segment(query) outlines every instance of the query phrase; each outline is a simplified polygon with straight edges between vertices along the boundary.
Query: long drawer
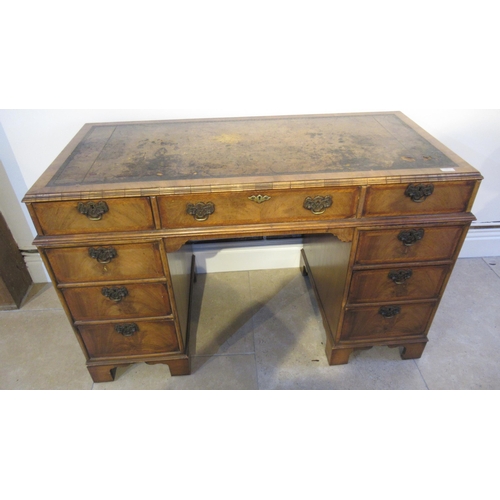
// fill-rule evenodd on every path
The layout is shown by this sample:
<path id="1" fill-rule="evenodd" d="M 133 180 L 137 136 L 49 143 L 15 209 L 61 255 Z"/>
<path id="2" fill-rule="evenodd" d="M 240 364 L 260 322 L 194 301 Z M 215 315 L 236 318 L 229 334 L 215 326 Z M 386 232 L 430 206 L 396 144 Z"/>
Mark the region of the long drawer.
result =
<path id="1" fill-rule="evenodd" d="M 80 287 L 61 289 L 73 317 L 75 321 L 85 321 L 128 318 L 164 316 L 170 315 L 172 311 L 166 284 L 158 283 L 151 284 L 132 284 L 124 286 L 98 286 Z"/>
<path id="2" fill-rule="evenodd" d="M 436 265 L 430 266 L 375 269 L 353 271 L 348 300 L 349 304 L 400 301 L 415 299 L 433 299 L 438 298 L 442 287 L 450 269 L 450 265 Z"/>
<path id="3" fill-rule="evenodd" d="M 164 275 L 158 242 L 121 245 L 99 245 L 80 247 L 58 248 L 45 248 L 45 253 L 59 283 L 97 282 L 155 278 L 160 278 Z"/>
<path id="4" fill-rule="evenodd" d="M 355 265 L 370 265 L 386 263 L 420 262 L 426 262 L 452 259 L 463 232 L 467 228 L 462 225 L 454 225 L 450 226 L 442 226 L 426 227 L 412 226 L 401 228 L 378 230 L 360 230 L 358 247 L 355 261 Z"/>
<path id="5" fill-rule="evenodd" d="M 382 306 L 371 306 L 352 308 L 345 310 L 344 321 L 340 338 L 341 341 L 371 340 L 381 341 L 385 339 L 410 338 L 424 336 L 435 307 L 435 302 L 425 302 L 427 303 L 394 305 L 390 304 Z"/>
<path id="6" fill-rule="evenodd" d="M 149 230 L 155 227 L 150 200 L 145 197 L 131 198 L 51 202 L 41 202 L 31 204 L 45 235 L 63 235 L 67 234 L 115 232 Z"/>
<path id="7" fill-rule="evenodd" d="M 85 325 L 79 325 L 78 329 L 81 335 L 90 358 L 105 358 L 148 355 L 166 353 L 174 353 L 179 351 L 179 344 L 176 334 L 174 323 L 169 320 L 146 321 L 120 322 Z"/>
<path id="8" fill-rule="evenodd" d="M 158 199 L 162 228 L 170 228 L 213 226 L 223 225 L 317 220 L 340 219 L 355 217 L 359 195 L 359 187 L 348 187 L 322 188 L 259 191 L 249 191 L 165 196 Z"/>

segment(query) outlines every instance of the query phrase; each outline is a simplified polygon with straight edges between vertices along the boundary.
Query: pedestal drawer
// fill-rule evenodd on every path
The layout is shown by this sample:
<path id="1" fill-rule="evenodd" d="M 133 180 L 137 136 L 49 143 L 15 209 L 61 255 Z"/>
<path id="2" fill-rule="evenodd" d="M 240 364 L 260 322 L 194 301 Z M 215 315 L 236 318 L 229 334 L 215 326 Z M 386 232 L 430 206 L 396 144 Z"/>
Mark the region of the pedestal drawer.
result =
<path id="1" fill-rule="evenodd" d="M 224 193 L 215 193 L 184 195 L 176 195 L 159 198 L 159 207 L 162 227 L 167 228 L 194 227 L 237 224 L 247 224 L 256 223 L 338 219 L 353 217 L 356 212 L 359 195 L 359 187 L 336 187 L 334 188 L 323 188 L 257 191 L 247 191 Z"/>
<path id="2" fill-rule="evenodd" d="M 465 227 L 461 225 L 459 226 L 425 227 L 415 227 L 411 226 L 402 228 L 381 230 L 368 230 L 360 231 L 358 247 L 355 263 L 359 265 L 407 262 L 448 260 L 452 259 Z"/>
<path id="3" fill-rule="evenodd" d="M 458 213 L 466 211 L 477 181 L 458 181 L 456 182 L 433 182 L 381 185 L 368 186 L 363 212 L 365 216 L 382 216 L 448 213 Z"/>
<path id="4" fill-rule="evenodd" d="M 340 341 L 355 340 L 378 340 L 424 336 L 435 306 L 435 301 L 426 303 L 376 306 L 370 307 L 363 307 L 347 309 L 344 316 L 344 321 Z"/>
<path id="5" fill-rule="evenodd" d="M 447 264 L 441 266 L 428 266 L 365 270 L 353 272 L 349 294 L 348 303 L 353 304 L 360 303 L 400 301 L 414 299 L 437 299 L 450 268 Z"/>
<path id="6" fill-rule="evenodd" d="M 154 228 L 153 216 L 149 198 L 130 198 L 99 200 L 91 200 L 33 203 L 32 206 L 43 231 L 44 235 L 53 235 L 131 231 L 149 230 Z"/>
<path id="7" fill-rule="evenodd" d="M 45 253 L 59 283 L 71 283 L 99 281 L 117 281 L 125 279 L 137 279 L 160 278 L 164 276 L 159 247 L 159 243 L 147 243 L 123 245 L 102 245 L 68 248 L 53 248 L 45 249 Z"/>
<path id="8" fill-rule="evenodd" d="M 95 286 L 62 289 L 62 292 L 75 321 L 81 321 L 104 320 L 108 319 L 165 316 L 171 314 L 171 306 L 166 285 L 159 283 L 153 284 L 132 284 L 124 286 Z"/>
<path id="9" fill-rule="evenodd" d="M 146 355 L 179 352 L 179 345 L 173 322 L 168 320 L 121 322 L 101 324 L 83 325 L 77 326 L 85 345 L 91 359 L 117 357 Z"/>

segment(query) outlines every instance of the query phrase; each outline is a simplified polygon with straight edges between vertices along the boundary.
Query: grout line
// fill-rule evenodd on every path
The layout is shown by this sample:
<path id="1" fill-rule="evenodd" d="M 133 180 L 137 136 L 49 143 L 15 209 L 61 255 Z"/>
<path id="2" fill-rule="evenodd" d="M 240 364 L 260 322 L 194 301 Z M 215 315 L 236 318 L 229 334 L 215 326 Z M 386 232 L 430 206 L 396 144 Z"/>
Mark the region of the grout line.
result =
<path id="1" fill-rule="evenodd" d="M 413 361 L 422 379 L 427 390 L 429 390 L 428 384 L 427 383 L 416 361 L 418 360 L 414 359 L 413 360 Z"/>
<path id="2" fill-rule="evenodd" d="M 500 275 L 493 269 L 492 265 L 487 262 L 486 258 L 483 257 L 481 258 L 486 265 L 489 269 L 491 271 L 495 274 L 497 278 L 500 278 Z"/>
<path id="3" fill-rule="evenodd" d="M 244 356 L 255 355 L 255 352 L 244 352 L 240 353 L 224 353 L 204 354 L 200 354 L 192 355 L 191 358 L 197 358 L 195 357 L 204 358 L 216 357 L 229 356 Z"/>
<path id="4" fill-rule="evenodd" d="M 256 306 L 251 317 L 252 329 L 253 353 L 255 370 L 256 382 L 257 390 L 260 390 L 259 375 L 259 371 L 257 365 L 256 351 L 255 340 L 255 316 L 258 310 Z M 251 273 L 252 272 L 248 271 L 249 292 L 251 304 L 254 305 L 254 296 L 252 290 L 252 286 Z"/>

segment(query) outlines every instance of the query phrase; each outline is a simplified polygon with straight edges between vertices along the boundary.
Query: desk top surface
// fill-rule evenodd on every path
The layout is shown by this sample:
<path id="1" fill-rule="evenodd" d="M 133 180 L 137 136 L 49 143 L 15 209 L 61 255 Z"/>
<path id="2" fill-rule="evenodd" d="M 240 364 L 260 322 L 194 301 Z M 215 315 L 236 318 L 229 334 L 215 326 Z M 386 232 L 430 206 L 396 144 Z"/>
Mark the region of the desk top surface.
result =
<path id="1" fill-rule="evenodd" d="M 185 192 L 268 187 L 272 188 L 327 184 L 348 184 L 354 182 L 398 182 L 398 179 L 480 177 L 478 172 L 400 112 L 381 113 L 271 117 L 86 124 L 26 195 L 25 201 L 72 196 L 87 197 L 109 195 L 171 194 Z"/>

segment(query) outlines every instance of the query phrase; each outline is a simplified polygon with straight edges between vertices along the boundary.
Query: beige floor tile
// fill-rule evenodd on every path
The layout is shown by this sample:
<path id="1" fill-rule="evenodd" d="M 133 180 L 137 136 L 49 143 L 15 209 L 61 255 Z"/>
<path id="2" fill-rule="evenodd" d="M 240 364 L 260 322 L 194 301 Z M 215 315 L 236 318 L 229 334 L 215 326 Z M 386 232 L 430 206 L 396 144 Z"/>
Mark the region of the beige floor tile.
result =
<path id="1" fill-rule="evenodd" d="M 93 390 L 162 390 L 168 388 L 170 381 L 170 372 L 168 366 L 163 364 L 149 365 L 143 363 L 139 363 L 125 367 L 118 367 L 115 376 L 114 382 L 93 383 Z"/>
<path id="2" fill-rule="evenodd" d="M 482 259 L 459 259 L 453 272 L 429 333 L 429 341 L 422 357 L 416 362 L 430 389 L 500 389 L 500 365 L 498 361 L 500 350 L 500 279 Z"/>
<path id="3" fill-rule="evenodd" d="M 85 366 L 85 358 L 65 315 L 62 310 L 47 309 L 49 310 L 22 310 L 2 313 L 0 325 L 0 350 L 1 354 L 0 373 L 0 388 L 5 389 L 90 389 L 93 383 Z"/>
<path id="4" fill-rule="evenodd" d="M 251 304 L 248 272 L 236 272 L 232 273 L 199 274 L 193 292 L 190 348 L 192 355 L 229 354 L 254 353 L 253 335 L 251 319 L 253 311 Z"/>
<path id="5" fill-rule="evenodd" d="M 168 389 L 175 390 L 258 390 L 255 358 L 253 354 L 240 355 L 236 354 L 230 355 L 201 356 L 193 357 L 192 362 L 192 374 L 188 376 L 181 376 L 171 377 L 168 381 Z"/>
<path id="6" fill-rule="evenodd" d="M 365 351 L 358 351 L 353 354 L 348 365 L 338 366 L 329 366 L 324 352 L 326 336 L 320 315 L 308 280 L 299 275 L 287 282 L 277 295 L 268 301 L 265 305 L 254 317 L 257 370 L 260 389 L 425 389 L 426 385 L 414 362 L 401 360 L 398 350 L 381 347 Z"/>
<path id="7" fill-rule="evenodd" d="M 52 284 L 50 283 L 46 283 L 42 284 L 34 284 L 23 305 L 21 310 L 33 310 L 56 309 L 63 309 L 60 301 Z"/>
<path id="8" fill-rule="evenodd" d="M 500 256 L 495 257 L 483 258 L 484 261 L 490 268 L 493 271 L 499 276 L 500 276 Z"/>

